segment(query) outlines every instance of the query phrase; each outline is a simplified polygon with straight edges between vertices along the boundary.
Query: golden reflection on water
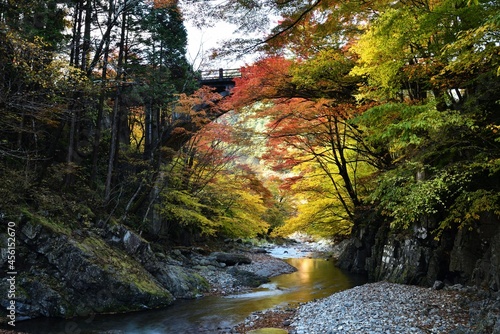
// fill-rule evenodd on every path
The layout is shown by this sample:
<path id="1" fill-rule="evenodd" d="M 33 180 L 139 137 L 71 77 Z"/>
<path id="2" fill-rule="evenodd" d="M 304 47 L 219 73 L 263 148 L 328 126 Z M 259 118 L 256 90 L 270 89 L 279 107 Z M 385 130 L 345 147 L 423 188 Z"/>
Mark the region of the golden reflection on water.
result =
<path id="1" fill-rule="evenodd" d="M 339 269 L 330 261 L 324 259 L 299 258 L 285 260 L 298 269 L 296 272 L 289 274 L 279 276 L 272 279 L 270 284 L 265 285 L 251 293 L 238 295 L 233 295 L 225 298 L 232 299 L 241 311 L 250 313 L 259 310 L 270 308 L 282 304 L 295 304 L 310 301 L 314 299 L 326 297 L 336 292 L 350 288 L 360 283 L 348 276 Z"/>

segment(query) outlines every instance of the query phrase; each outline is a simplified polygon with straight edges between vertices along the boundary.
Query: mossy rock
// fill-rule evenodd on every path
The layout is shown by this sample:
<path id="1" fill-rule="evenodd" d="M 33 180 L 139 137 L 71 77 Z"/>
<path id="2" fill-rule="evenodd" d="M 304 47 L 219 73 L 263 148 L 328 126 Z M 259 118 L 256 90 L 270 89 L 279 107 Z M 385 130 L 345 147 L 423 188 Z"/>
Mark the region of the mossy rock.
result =
<path id="1" fill-rule="evenodd" d="M 19 287 L 27 292 L 23 301 L 26 306 L 26 317 L 45 316 L 68 317 L 86 315 L 92 313 L 115 313 L 167 306 L 174 300 L 172 294 L 163 286 L 135 259 L 118 247 L 112 247 L 99 236 L 90 231 L 85 231 L 74 238 L 70 229 L 52 222 L 48 218 L 22 222 L 19 231 L 19 249 L 25 248 L 33 254 L 25 265 L 25 278 Z"/>

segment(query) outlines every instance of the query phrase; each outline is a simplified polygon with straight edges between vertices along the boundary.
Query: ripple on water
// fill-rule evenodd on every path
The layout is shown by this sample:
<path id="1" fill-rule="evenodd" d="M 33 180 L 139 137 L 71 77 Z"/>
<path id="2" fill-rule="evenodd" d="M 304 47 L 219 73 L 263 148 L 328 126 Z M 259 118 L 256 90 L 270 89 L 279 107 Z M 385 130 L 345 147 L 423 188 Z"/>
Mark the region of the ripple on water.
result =
<path id="1" fill-rule="evenodd" d="M 263 297 L 279 295 L 285 293 L 285 291 L 279 288 L 277 284 L 275 283 L 267 283 L 260 285 L 257 291 L 255 291 L 247 293 L 237 294 L 225 296 L 225 298 L 261 298 Z"/>

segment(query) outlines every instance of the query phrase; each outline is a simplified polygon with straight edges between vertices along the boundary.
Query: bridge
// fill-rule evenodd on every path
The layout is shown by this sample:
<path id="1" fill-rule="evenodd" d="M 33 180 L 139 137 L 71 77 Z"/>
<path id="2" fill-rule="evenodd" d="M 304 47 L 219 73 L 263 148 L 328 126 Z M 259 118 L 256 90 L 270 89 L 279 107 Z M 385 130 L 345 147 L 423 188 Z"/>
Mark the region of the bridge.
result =
<path id="1" fill-rule="evenodd" d="M 200 77 L 199 81 L 201 86 L 207 86 L 215 88 L 217 92 L 224 96 L 229 94 L 229 92 L 235 85 L 234 78 L 241 77 L 241 73 L 240 69 L 225 69 L 221 68 L 217 70 L 210 70 L 200 71 Z"/>

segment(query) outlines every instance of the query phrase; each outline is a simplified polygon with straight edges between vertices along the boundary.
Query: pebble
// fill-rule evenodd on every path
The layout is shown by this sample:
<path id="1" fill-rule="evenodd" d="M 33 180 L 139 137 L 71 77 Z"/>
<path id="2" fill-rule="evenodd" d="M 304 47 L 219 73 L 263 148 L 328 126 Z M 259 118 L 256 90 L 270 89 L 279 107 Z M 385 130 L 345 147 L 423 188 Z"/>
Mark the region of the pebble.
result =
<path id="1" fill-rule="evenodd" d="M 469 316 L 468 308 L 462 307 L 465 294 L 454 291 L 436 290 L 417 286 L 403 285 L 385 282 L 367 284 L 336 293 L 326 298 L 306 303 L 299 306 L 291 322 L 292 331 L 289 333 L 300 334 L 314 334 L 318 333 L 341 334 L 353 333 L 360 334 L 399 334 L 406 333 L 410 334 L 429 333 L 450 333 L 467 325 Z"/>

